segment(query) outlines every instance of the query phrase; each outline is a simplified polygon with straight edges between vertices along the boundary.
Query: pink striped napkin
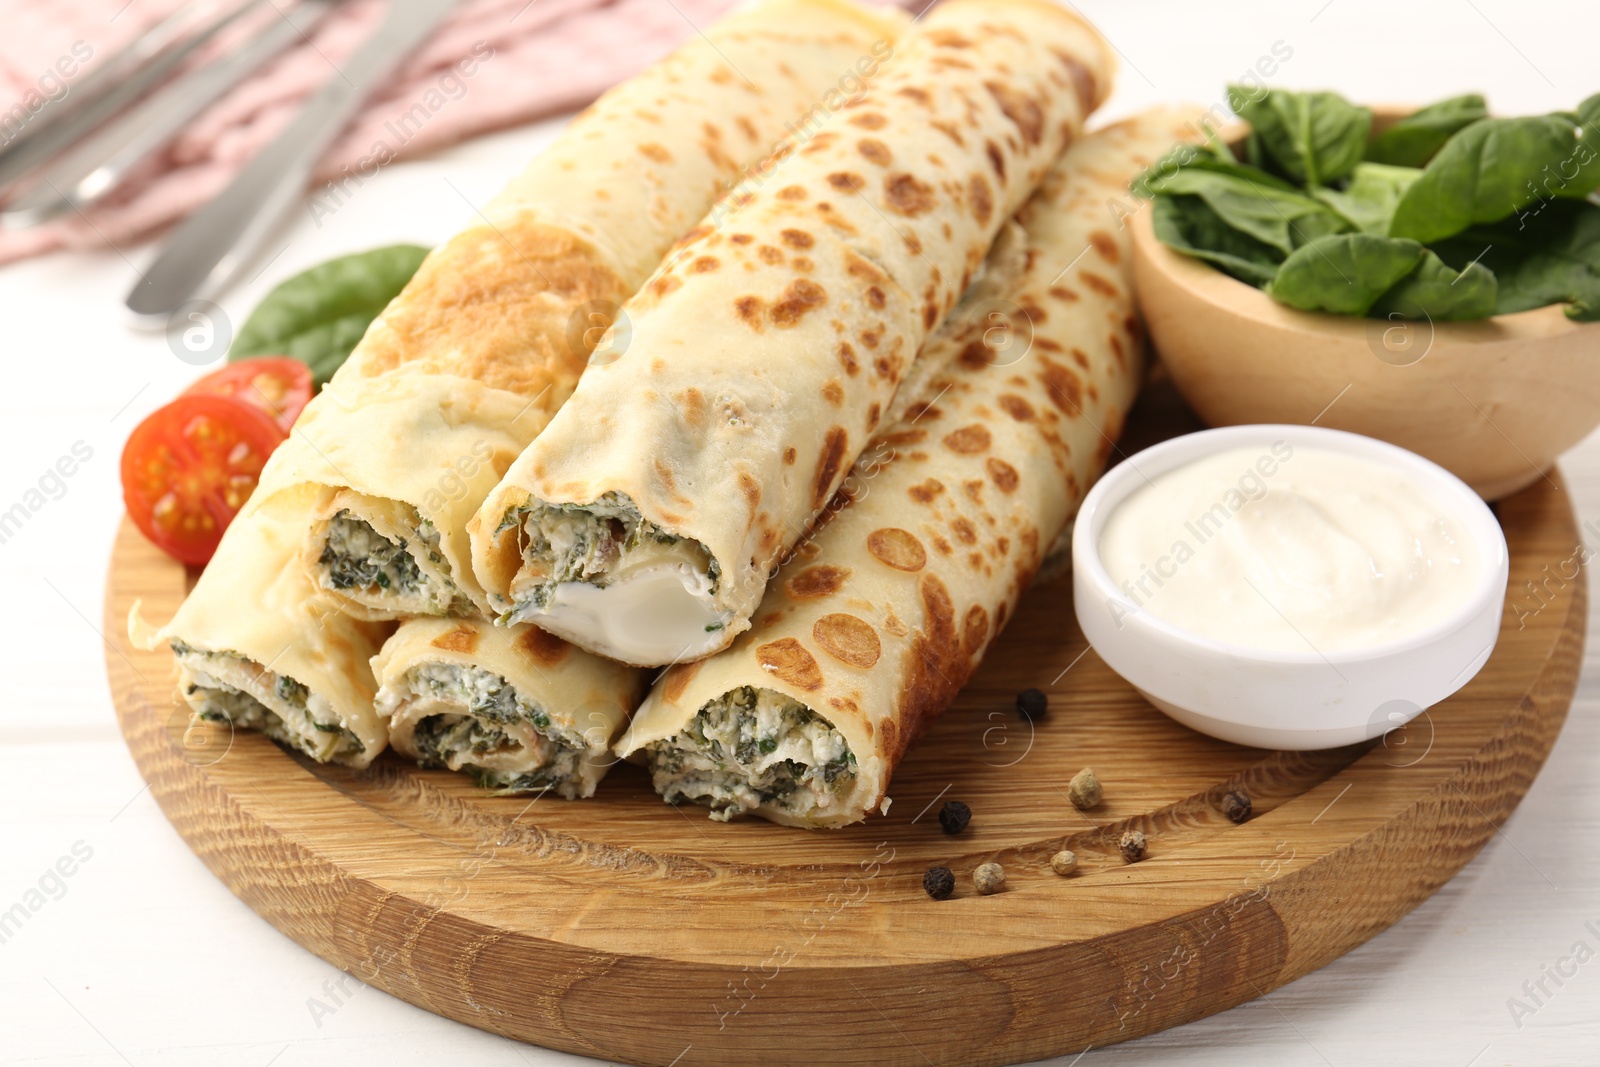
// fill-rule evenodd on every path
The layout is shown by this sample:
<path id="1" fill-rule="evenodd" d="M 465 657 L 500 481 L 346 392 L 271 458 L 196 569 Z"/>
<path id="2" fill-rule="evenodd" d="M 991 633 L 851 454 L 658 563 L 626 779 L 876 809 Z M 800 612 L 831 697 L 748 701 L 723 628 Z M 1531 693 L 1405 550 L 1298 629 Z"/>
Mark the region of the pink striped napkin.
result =
<path id="1" fill-rule="evenodd" d="M 320 165 L 317 184 L 486 132 L 576 108 L 663 55 L 723 13 L 736 0 L 463 0 L 459 10 L 376 93 Z M 177 221 L 221 190 L 250 157 L 290 121 L 300 105 L 368 35 L 383 14 L 382 0 L 351 0 L 319 25 L 306 43 L 283 54 L 202 114 L 191 127 L 85 216 L 73 215 L 34 229 L 0 231 L 0 264 L 64 248 L 103 248 L 132 242 Z M 43 97 L 61 92 L 137 34 L 179 6 L 178 0 L 0 0 L 0 144 L 27 122 Z"/>

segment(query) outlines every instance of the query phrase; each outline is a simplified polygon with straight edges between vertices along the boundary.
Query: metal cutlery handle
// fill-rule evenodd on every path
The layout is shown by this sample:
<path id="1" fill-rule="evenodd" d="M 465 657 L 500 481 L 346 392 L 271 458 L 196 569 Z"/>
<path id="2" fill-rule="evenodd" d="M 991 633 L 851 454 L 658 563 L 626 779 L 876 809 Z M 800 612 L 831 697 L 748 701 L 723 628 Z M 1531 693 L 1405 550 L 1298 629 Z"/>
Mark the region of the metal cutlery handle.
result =
<path id="1" fill-rule="evenodd" d="M 186 6 L 111 59 L 80 87 L 76 105 L 70 106 L 46 122 L 37 122 L 0 150 L 0 191 L 71 145 L 160 82 L 197 49 L 263 0 L 236 2 L 185 38 L 180 35 L 192 19 L 209 16 L 219 4 L 214 0 Z M 74 100 L 70 88 L 62 103 Z"/>
<path id="2" fill-rule="evenodd" d="M 288 128 L 260 152 L 222 193 L 183 223 L 128 295 L 126 305 L 144 325 L 163 326 L 171 313 L 191 298 L 212 294 L 231 281 L 301 200 L 317 161 L 355 112 L 375 83 L 405 57 L 454 5 L 455 0 L 393 0 L 383 24 L 313 97 Z"/>
<path id="3" fill-rule="evenodd" d="M 88 207 L 116 186 L 129 169 L 172 138 L 188 121 L 211 105 L 238 82 L 312 29 L 332 8 L 338 0 L 306 0 L 289 13 L 271 23 L 236 52 L 177 79 L 67 153 L 26 190 L 0 209 L 0 222 L 10 228 L 38 225 L 69 209 Z"/>

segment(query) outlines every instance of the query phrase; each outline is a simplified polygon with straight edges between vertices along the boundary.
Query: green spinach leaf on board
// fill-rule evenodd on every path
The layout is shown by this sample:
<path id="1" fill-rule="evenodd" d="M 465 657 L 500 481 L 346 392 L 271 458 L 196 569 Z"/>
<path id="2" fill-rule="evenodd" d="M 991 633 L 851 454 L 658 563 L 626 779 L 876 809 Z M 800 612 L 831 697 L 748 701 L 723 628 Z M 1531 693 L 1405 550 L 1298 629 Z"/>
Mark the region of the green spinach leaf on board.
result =
<path id="1" fill-rule="evenodd" d="M 1309 189 L 1339 180 L 1349 174 L 1363 157 L 1373 116 L 1369 109 L 1355 106 L 1333 92 L 1292 92 L 1284 90 L 1264 91 L 1234 84 L 1228 88 L 1230 107 L 1250 124 L 1265 156 L 1283 176 Z"/>
<path id="2" fill-rule="evenodd" d="M 1272 280 L 1284 255 L 1276 249 L 1230 227 L 1198 197 L 1182 195 L 1156 197 L 1152 206 L 1152 225 L 1156 238 L 1175 250 L 1210 263 L 1234 277 L 1251 285 L 1261 286 Z"/>
<path id="3" fill-rule="evenodd" d="M 1357 165 L 1347 186 L 1342 190 L 1318 188 L 1313 195 L 1337 212 L 1355 228 L 1367 233 L 1386 235 L 1394 210 L 1407 189 L 1423 173 L 1420 169 L 1364 162 Z"/>
<path id="4" fill-rule="evenodd" d="M 1469 262 L 1460 272 L 1445 264 L 1434 252 L 1425 250 L 1422 259 L 1414 270 L 1381 296 L 1368 312 L 1374 317 L 1395 317 L 1436 321 L 1452 321 L 1482 319 L 1493 314 L 1496 306 L 1497 280 L 1494 274 L 1480 263 Z"/>
<path id="5" fill-rule="evenodd" d="M 1480 94 L 1473 93 L 1449 98 L 1423 108 L 1401 119 L 1377 136 L 1367 146 L 1364 158 L 1375 163 L 1415 168 L 1422 168 L 1456 132 L 1477 121 L 1488 117 L 1486 102 Z"/>
<path id="6" fill-rule="evenodd" d="M 1298 192 L 1267 186 L 1230 173 L 1194 168 L 1186 168 L 1153 180 L 1148 187 L 1159 196 L 1188 195 L 1199 197 L 1228 226 L 1287 255 L 1301 246 L 1326 234 L 1341 232 L 1352 228 L 1336 212 L 1316 199 Z"/>
<path id="7" fill-rule="evenodd" d="M 429 250 L 416 245 L 394 245 L 336 258 L 313 267 L 282 282 L 266 295 L 246 320 L 229 351 L 230 362 L 260 354 L 287 354 L 310 365 L 317 388 L 326 384 L 364 334 L 368 326 L 411 279 Z"/>
<path id="8" fill-rule="evenodd" d="M 1322 237 L 1293 252 L 1283 263 L 1267 291 L 1280 302 L 1307 311 L 1323 311 L 1363 317 L 1384 293 L 1411 272 L 1422 259 L 1425 250 L 1418 242 L 1366 234 L 1337 234 Z"/>
<path id="9" fill-rule="evenodd" d="M 1574 126 L 1568 117 L 1549 115 L 1481 120 L 1458 132 L 1444 145 L 1402 197 L 1391 221 L 1389 235 L 1430 243 L 1457 234 L 1475 224 L 1498 221 L 1553 195 L 1585 195 L 1600 182 L 1600 159 L 1577 139 Z"/>
<path id="10" fill-rule="evenodd" d="M 1509 314 L 1557 303 L 1567 303 L 1566 314 L 1577 321 L 1600 321 L 1600 207 L 1589 203 L 1564 200 L 1545 203 L 1537 213 L 1468 231 L 1437 246 L 1438 254 L 1449 264 L 1462 264 L 1476 260 L 1492 270 L 1498 283 L 1494 314 Z"/>

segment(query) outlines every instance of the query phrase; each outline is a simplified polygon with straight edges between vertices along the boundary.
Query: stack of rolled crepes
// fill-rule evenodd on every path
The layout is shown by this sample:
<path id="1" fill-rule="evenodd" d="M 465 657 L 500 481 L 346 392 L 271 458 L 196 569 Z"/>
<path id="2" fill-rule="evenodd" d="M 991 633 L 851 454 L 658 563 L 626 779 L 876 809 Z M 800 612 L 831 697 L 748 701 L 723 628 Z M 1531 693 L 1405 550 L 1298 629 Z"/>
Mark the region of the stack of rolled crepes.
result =
<path id="1" fill-rule="evenodd" d="M 1110 88 L 1112 62 L 1104 40 L 1080 19 L 1046 0 L 947 0 L 906 34 L 885 73 L 827 123 L 749 177 L 678 249 L 627 304 L 607 346 L 615 358 L 590 366 L 573 395 L 490 495 L 470 526 L 477 575 L 503 620 L 534 623 L 592 651 L 632 664 L 656 665 L 710 655 L 748 628 L 773 567 L 828 503 L 881 423 L 919 350 L 965 290 L 1006 220 L 1019 209 Z"/>
<path id="2" fill-rule="evenodd" d="M 747 166 L 767 155 L 805 110 L 862 83 L 890 53 L 906 17 L 842 0 L 765 0 L 734 14 L 657 66 L 602 97 L 462 232 L 432 253 L 272 457 L 250 502 L 231 525 L 216 555 L 173 620 L 155 635 L 134 621 L 136 639 L 170 642 L 178 659 L 181 689 L 198 715 L 257 729 L 316 758 L 365 767 L 391 738 L 397 749 L 426 763 L 472 771 L 488 786 L 591 794 L 611 743 L 637 700 L 641 675 L 524 628 L 496 633 L 470 617 L 441 626 L 426 618 L 402 624 L 372 668 L 368 665 L 396 617 L 478 615 L 487 603 L 472 574 L 464 526 L 482 498 L 573 389 L 595 339 L 679 236 Z"/>
<path id="3" fill-rule="evenodd" d="M 199 715 L 259 729 L 315 758 L 365 766 L 387 744 L 424 764 L 470 773 L 484 787 L 589 796 L 618 754 L 645 763 L 664 797 L 803 826 L 841 826 L 882 810 L 894 766 L 969 676 L 1104 461 L 1138 384 L 1141 363 L 1123 231 L 1110 207 L 1138 171 L 1187 133 L 1172 114 L 1149 115 L 1070 145 L 1111 84 L 1106 45 L 1081 21 L 1043 0 L 949 0 L 894 42 L 905 22 L 837 0 L 765 0 L 597 103 L 463 232 L 435 252 L 301 419 L 189 598 L 160 636 L 176 650 L 184 692 Z M 645 685 L 640 665 L 673 661 L 626 730 Z M 715 205 L 716 194 L 774 143 L 778 148 Z M 1011 331 L 995 330 L 995 309 L 1010 309 Z"/>
<path id="4" fill-rule="evenodd" d="M 1142 375 L 1142 351 L 1132 295 L 1128 236 L 1116 211 L 1132 178 L 1195 129 L 1177 113 L 1160 110 L 1093 134 L 1067 152 L 991 254 L 985 276 L 919 358 L 927 365 L 922 394 L 851 473 L 834 508 L 771 580 L 750 630 L 710 659 L 671 667 L 655 685 L 618 746 L 618 754 L 647 762 L 656 788 L 667 800 L 703 802 L 717 820 L 748 812 L 791 826 L 845 826 L 887 806 L 885 788 L 908 747 L 954 698 L 1006 622 L 1048 548 L 1103 468 Z M 993 316 L 1009 306 L 1014 323 L 997 323 Z"/>
<path id="5" fill-rule="evenodd" d="M 301 482 L 322 487 L 306 547 L 306 562 L 319 586 L 348 613 L 373 618 L 487 614 L 490 606 L 472 571 L 465 524 L 510 464 L 570 396 L 595 342 L 621 305 L 644 282 L 671 245 L 703 215 L 717 195 L 786 135 L 788 124 L 864 60 L 877 63 L 900 28 L 900 16 L 838 0 L 770 0 L 729 17 L 703 39 L 602 97 L 459 234 L 430 255 L 407 288 L 376 321 L 264 477 L 263 493 Z"/>

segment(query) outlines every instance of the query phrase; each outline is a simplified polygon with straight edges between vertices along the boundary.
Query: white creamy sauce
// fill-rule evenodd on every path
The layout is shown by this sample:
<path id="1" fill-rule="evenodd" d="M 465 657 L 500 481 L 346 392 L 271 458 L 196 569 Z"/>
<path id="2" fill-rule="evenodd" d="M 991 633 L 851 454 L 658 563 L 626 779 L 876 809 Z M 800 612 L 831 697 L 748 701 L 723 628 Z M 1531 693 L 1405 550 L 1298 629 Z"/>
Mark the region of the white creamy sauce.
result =
<path id="1" fill-rule="evenodd" d="M 1279 443 L 1226 450 L 1157 476 L 1131 494 L 1109 514 L 1099 540 L 1099 553 L 1109 574 L 1136 608 L 1113 605 L 1114 617 L 1146 611 L 1179 627 L 1216 639 L 1264 649 L 1321 653 L 1369 646 L 1418 633 L 1458 612 L 1470 598 L 1484 564 L 1459 515 L 1410 472 L 1340 451 Z"/>
<path id="2" fill-rule="evenodd" d="M 583 582 L 560 583 L 545 610 L 536 617 L 538 625 L 566 639 L 629 663 L 662 664 L 699 657 L 723 642 L 724 617 L 714 606 L 708 577 L 690 565 L 678 563 L 643 567 L 603 587 Z"/>

